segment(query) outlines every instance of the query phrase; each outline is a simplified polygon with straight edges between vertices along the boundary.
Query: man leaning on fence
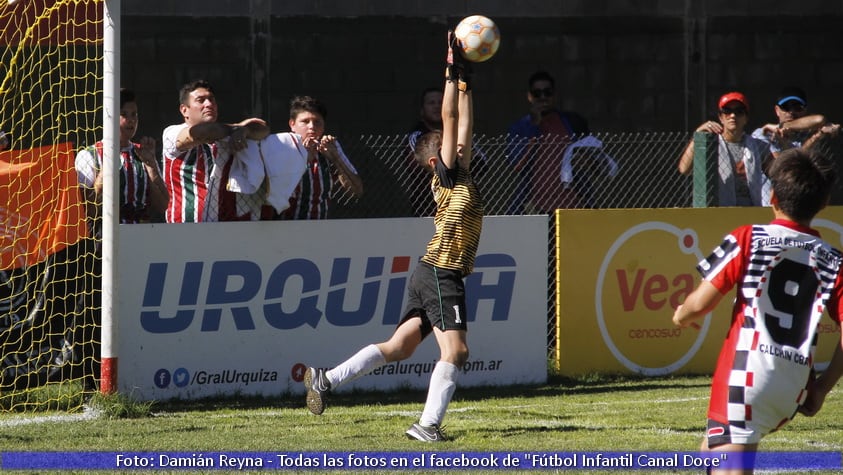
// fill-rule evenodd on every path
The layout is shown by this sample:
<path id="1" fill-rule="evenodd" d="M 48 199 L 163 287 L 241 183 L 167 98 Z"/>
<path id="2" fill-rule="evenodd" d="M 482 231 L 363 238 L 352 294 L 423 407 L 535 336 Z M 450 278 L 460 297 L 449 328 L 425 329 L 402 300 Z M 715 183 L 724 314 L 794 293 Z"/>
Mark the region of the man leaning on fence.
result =
<path id="1" fill-rule="evenodd" d="M 718 206 L 770 206 L 770 184 L 763 170 L 764 165 L 771 155 L 768 144 L 744 133 L 749 114 L 749 104 L 745 96 L 739 92 L 729 92 L 721 97 L 718 102 L 718 121 L 705 121 L 695 131 L 715 134 L 717 139 L 718 199 Z M 692 174 L 695 148 L 693 138 L 688 144 L 680 157 L 678 167 L 679 172 L 685 175 Z"/>
<path id="2" fill-rule="evenodd" d="M 802 88 L 789 86 L 782 89 L 773 108 L 779 122 L 765 124 L 753 131 L 752 136 L 770 144 L 771 153 L 776 157 L 782 151 L 791 148 L 797 148 L 810 149 L 815 146 L 822 143 L 825 138 L 837 136 L 841 125 L 831 123 L 821 114 L 808 114 L 808 106 L 807 95 Z"/>
<path id="3" fill-rule="evenodd" d="M 162 141 L 163 145 L 164 178 L 170 198 L 166 213 L 166 221 L 171 223 L 218 221 L 253 220 L 260 218 L 260 202 L 256 202 L 253 206 L 243 205 L 243 197 L 226 189 L 233 154 L 247 147 L 246 139 L 260 140 L 268 135 L 270 129 L 262 119 L 250 118 L 235 124 L 217 123 L 218 108 L 214 90 L 208 81 L 197 80 L 184 85 L 180 91 L 180 101 L 179 110 L 183 118 L 183 123 L 172 125 L 164 129 Z"/>

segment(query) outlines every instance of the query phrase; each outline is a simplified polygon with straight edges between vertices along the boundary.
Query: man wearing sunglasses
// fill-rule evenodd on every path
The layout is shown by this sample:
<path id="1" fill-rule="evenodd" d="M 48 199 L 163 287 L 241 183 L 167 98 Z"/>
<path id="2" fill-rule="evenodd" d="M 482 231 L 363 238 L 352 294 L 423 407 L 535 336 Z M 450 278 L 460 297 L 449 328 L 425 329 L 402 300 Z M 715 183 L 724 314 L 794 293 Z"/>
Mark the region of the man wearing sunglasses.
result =
<path id="1" fill-rule="evenodd" d="M 798 148 L 809 149 L 826 136 L 837 135 L 840 125 L 829 123 L 823 115 L 818 114 L 808 115 L 808 108 L 807 95 L 801 88 L 789 86 L 783 88 L 777 99 L 774 109 L 779 123 L 770 123 L 758 128 L 752 133 L 753 137 L 769 143 L 772 154 L 776 158 L 781 151 L 791 148 Z"/>
<path id="2" fill-rule="evenodd" d="M 718 169 L 719 175 L 718 206 L 769 206 L 770 183 L 763 171 L 763 165 L 770 157 L 769 144 L 745 134 L 745 128 L 748 121 L 749 107 L 746 97 L 741 92 L 730 92 L 723 95 L 718 102 L 718 121 L 706 121 L 697 128 L 695 132 L 705 132 L 718 135 Z M 680 157 L 678 169 L 681 174 L 690 175 L 693 169 L 694 149 L 693 138 L 688 144 Z"/>
<path id="3" fill-rule="evenodd" d="M 559 179 L 559 171 L 567 145 L 589 133 L 587 121 L 580 115 L 574 112 L 558 110 L 555 101 L 555 82 L 553 77 L 545 71 L 538 71 L 531 75 L 528 81 L 527 99 L 530 105 L 529 112 L 510 126 L 508 130 L 509 141 L 507 149 L 507 157 L 509 164 L 519 174 L 507 214 L 515 214 L 552 213 L 555 208 L 575 207 Z"/>

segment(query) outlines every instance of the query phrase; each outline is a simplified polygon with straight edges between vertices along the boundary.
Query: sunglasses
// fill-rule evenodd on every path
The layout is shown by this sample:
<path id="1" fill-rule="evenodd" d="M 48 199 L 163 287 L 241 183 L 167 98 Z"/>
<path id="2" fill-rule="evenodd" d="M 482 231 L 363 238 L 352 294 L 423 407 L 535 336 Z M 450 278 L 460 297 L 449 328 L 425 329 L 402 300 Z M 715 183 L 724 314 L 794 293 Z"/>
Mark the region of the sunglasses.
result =
<path id="1" fill-rule="evenodd" d="M 537 98 L 546 97 L 552 97 L 555 91 L 551 88 L 544 88 L 542 89 L 532 89 L 530 92 L 532 96 Z"/>
<path id="2" fill-rule="evenodd" d="M 779 106 L 783 111 L 788 112 L 801 112 L 805 110 L 805 106 L 800 103 L 796 101 L 789 101 L 784 104 Z"/>
<path id="3" fill-rule="evenodd" d="M 738 107 L 736 108 L 724 108 L 720 109 L 720 113 L 725 115 L 729 115 L 734 114 L 737 116 L 739 116 L 743 115 L 747 113 L 746 109 L 742 107 Z"/>

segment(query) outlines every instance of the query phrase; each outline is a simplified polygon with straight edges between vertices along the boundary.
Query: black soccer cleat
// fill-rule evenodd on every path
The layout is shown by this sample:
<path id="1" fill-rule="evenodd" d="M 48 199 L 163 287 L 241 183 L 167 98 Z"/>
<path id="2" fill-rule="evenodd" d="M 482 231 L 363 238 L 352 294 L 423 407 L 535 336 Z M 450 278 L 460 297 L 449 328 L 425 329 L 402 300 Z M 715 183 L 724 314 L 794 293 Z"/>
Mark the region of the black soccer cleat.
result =
<path id="1" fill-rule="evenodd" d="M 304 383 L 307 389 L 306 404 L 311 413 L 315 415 L 320 415 L 324 412 L 327 393 L 331 390 L 331 386 L 323 369 L 308 367 L 304 375 Z"/>
<path id="2" fill-rule="evenodd" d="M 415 439 L 424 442 L 442 442 L 447 440 L 447 439 L 439 426 L 435 424 L 431 426 L 424 426 L 415 422 L 406 432 L 407 438 Z"/>

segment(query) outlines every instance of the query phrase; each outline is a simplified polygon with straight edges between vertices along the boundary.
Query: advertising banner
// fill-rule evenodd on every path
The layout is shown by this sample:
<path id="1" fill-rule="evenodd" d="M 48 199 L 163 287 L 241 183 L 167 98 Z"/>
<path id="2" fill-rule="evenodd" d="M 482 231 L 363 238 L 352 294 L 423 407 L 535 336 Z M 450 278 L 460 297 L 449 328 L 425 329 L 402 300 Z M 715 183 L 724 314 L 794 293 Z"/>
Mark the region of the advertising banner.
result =
<path id="1" fill-rule="evenodd" d="M 674 310 L 702 280 L 695 268 L 698 262 L 711 253 L 728 232 L 744 224 L 767 223 L 773 219 L 771 208 L 700 208 L 687 209 L 559 210 L 557 214 L 558 349 L 557 354 L 559 368 L 563 374 L 572 375 L 600 372 L 657 375 L 676 373 L 701 374 L 711 373 L 729 326 L 734 295 L 727 296 L 715 310 L 692 328 L 681 329 L 674 326 L 671 319 Z M 843 207 L 830 207 L 819 214 L 812 224 L 833 247 L 843 248 Z M 819 367 L 827 364 L 839 335 L 837 325 L 826 316 L 820 325 L 817 361 Z"/>
<path id="2" fill-rule="evenodd" d="M 434 229 L 430 218 L 398 218 L 394 219 L 125 225 L 119 227 L 119 300 L 116 318 L 119 361 L 118 390 L 142 399 L 194 398 L 238 394 L 276 395 L 303 392 L 301 382 L 306 366 L 331 368 L 366 345 L 387 340 L 402 316 L 407 282 Z M 545 382 L 547 366 L 547 216 L 526 217 L 486 217 L 473 275 L 466 277 L 469 360 L 460 376 L 460 386 Z M 410 359 L 385 366 L 339 389 L 425 388 L 440 351 L 432 334 Z"/>
<path id="3" fill-rule="evenodd" d="M 46 261 L 48 256 L 56 253 L 76 243 L 88 235 L 85 223 L 85 210 L 80 198 L 77 175 L 74 166 L 74 155 L 70 142 L 22 150 L 11 150 L 0 152 L 0 216 L 2 224 L 0 228 L 0 270 L 20 269 Z"/>

